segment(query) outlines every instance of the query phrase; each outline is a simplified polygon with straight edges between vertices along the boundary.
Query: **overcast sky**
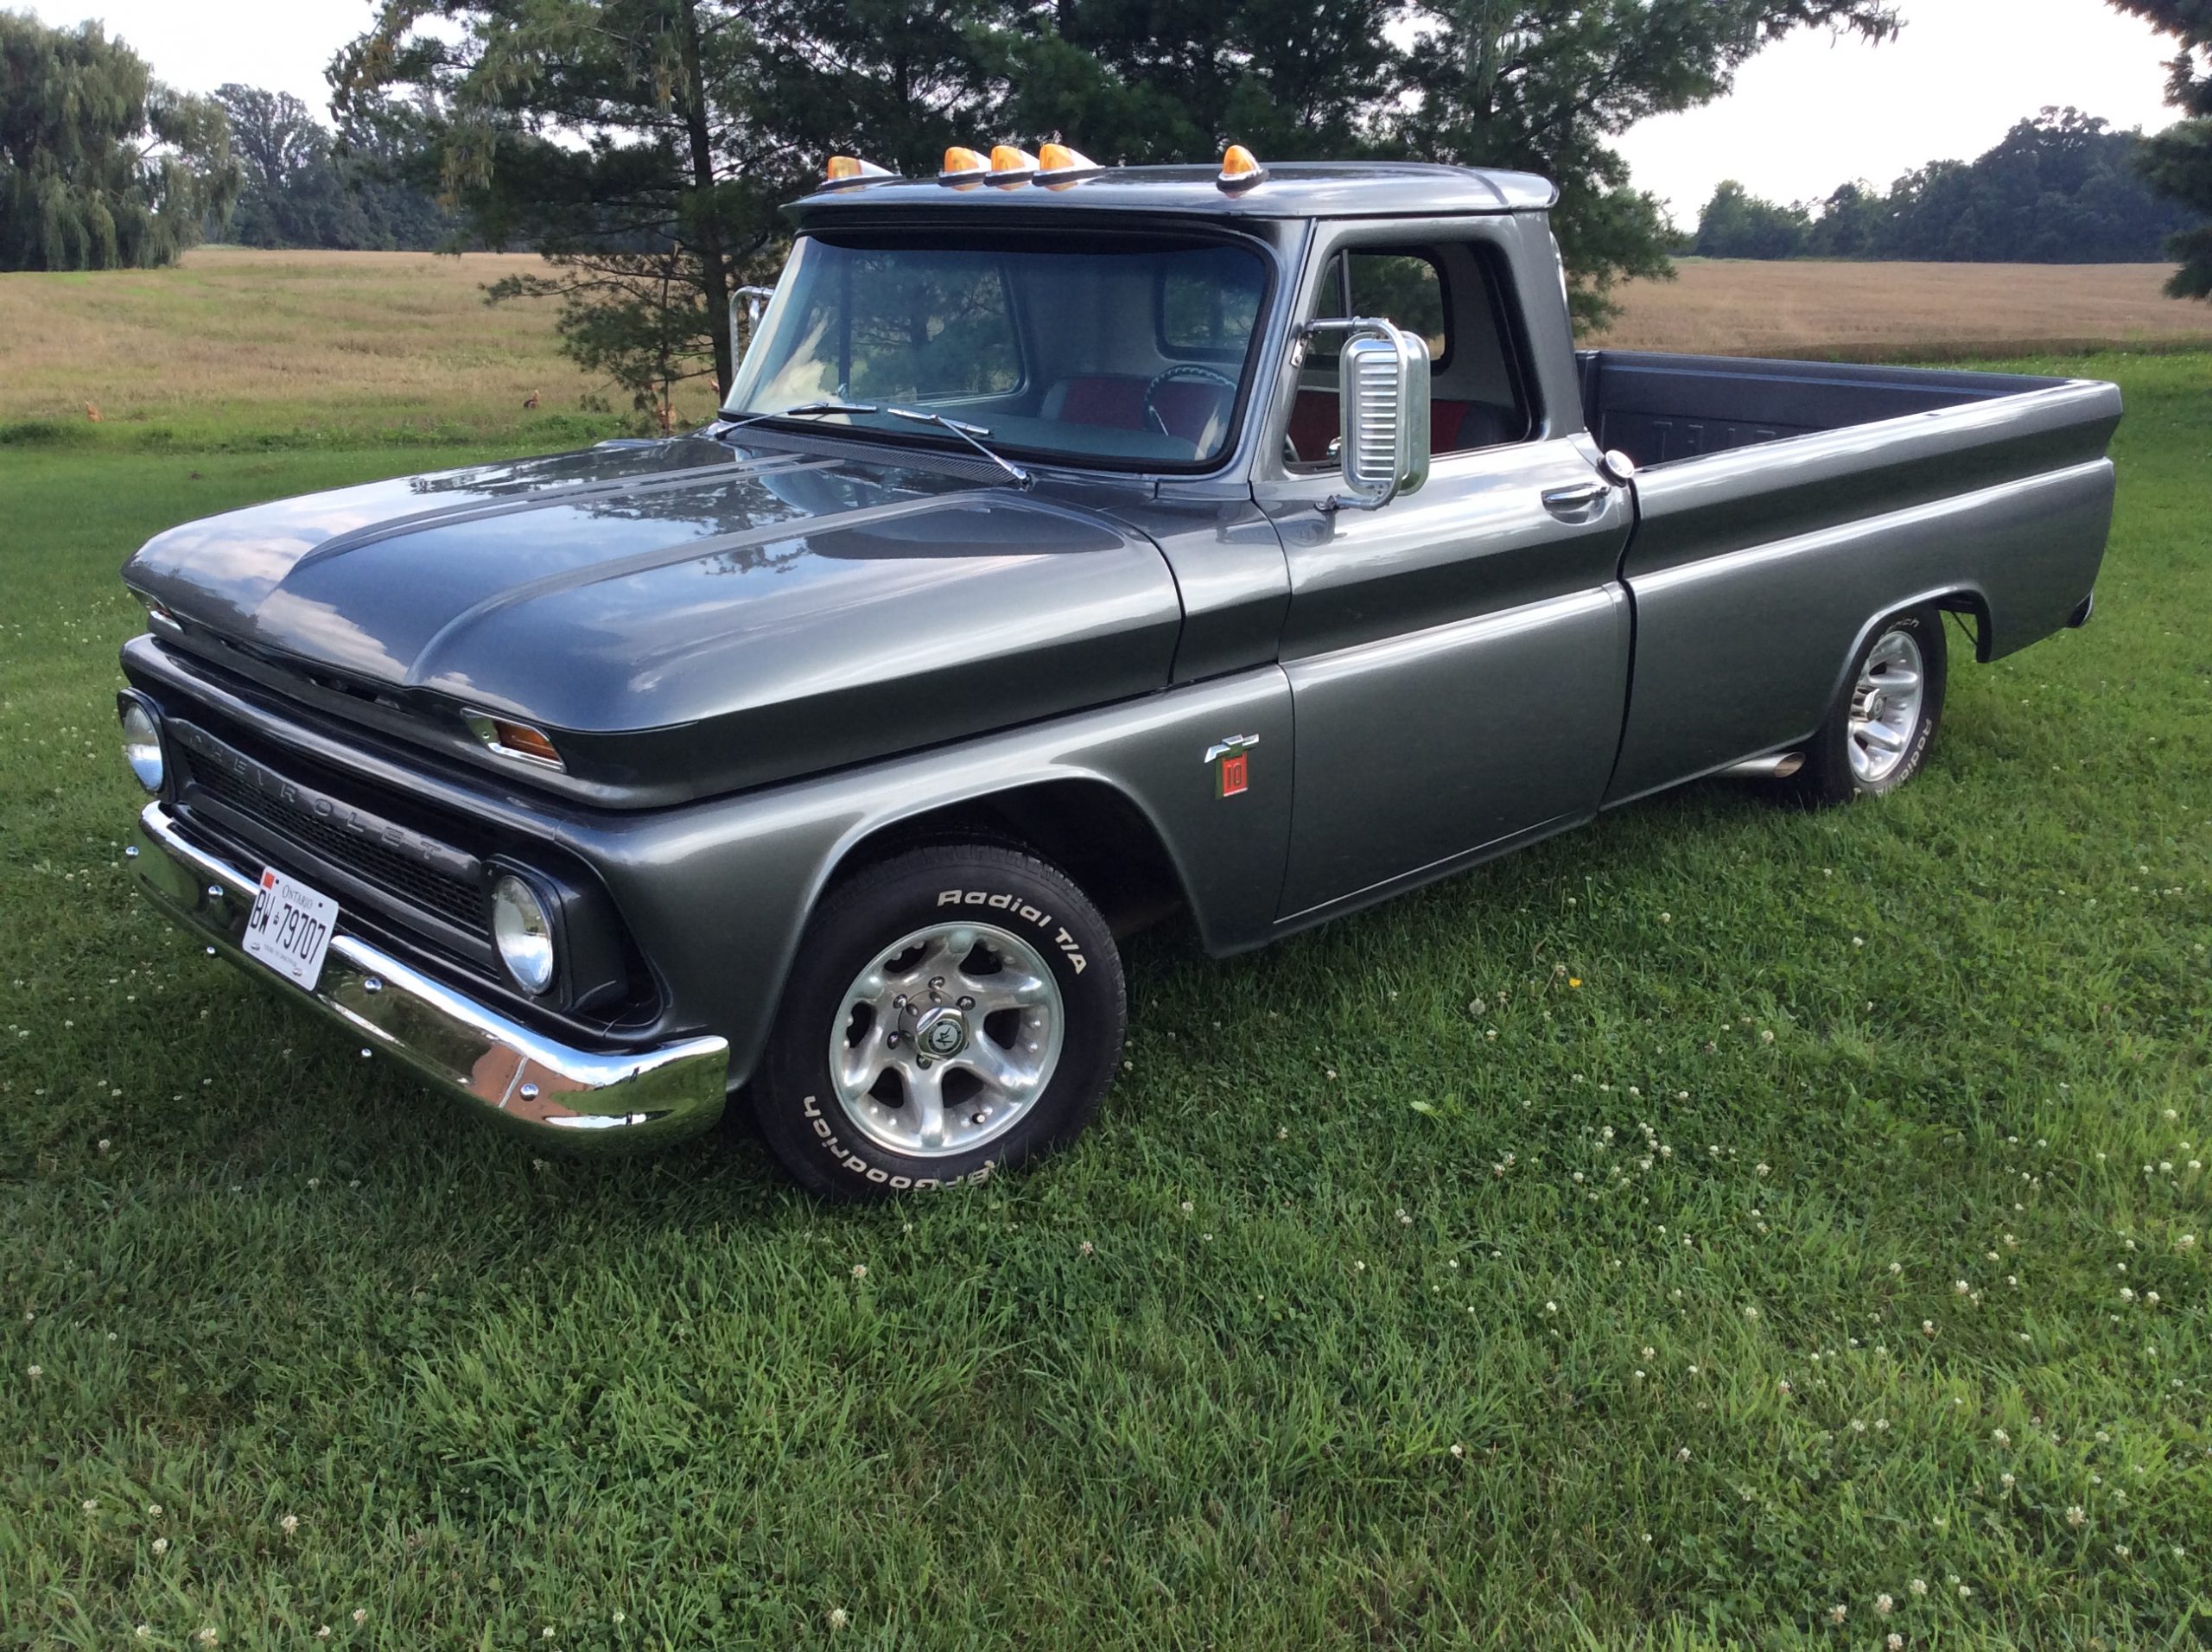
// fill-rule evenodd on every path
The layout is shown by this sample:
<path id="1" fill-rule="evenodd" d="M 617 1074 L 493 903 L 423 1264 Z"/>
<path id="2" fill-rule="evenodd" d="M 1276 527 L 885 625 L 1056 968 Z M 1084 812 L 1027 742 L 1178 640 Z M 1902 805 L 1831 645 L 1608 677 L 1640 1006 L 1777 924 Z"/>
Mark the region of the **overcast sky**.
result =
<path id="1" fill-rule="evenodd" d="M 1622 141 L 1638 185 L 1661 195 L 1684 221 L 1692 220 L 1718 181 L 1732 175 L 1758 194 L 1784 200 L 1821 197 L 1840 182 L 1861 178 L 1881 186 L 1933 158 L 1970 158 L 1993 144 L 2015 121 L 2045 105 L 2071 105 L 2122 126 L 2161 127 L 2173 118 L 2160 101 L 2169 47 L 2139 22 L 2117 15 L 2101 0 L 1899 0 L 1906 25 L 1900 41 L 1878 48 L 1808 33 L 1768 50 L 1743 70 L 1732 95 L 1710 106 L 1643 124 Z M 340 43 L 366 24 L 371 0 L 0 0 L 54 23 L 97 16 L 148 58 L 161 78 L 196 91 L 232 79 L 292 92 L 327 113 L 323 68 Z"/>

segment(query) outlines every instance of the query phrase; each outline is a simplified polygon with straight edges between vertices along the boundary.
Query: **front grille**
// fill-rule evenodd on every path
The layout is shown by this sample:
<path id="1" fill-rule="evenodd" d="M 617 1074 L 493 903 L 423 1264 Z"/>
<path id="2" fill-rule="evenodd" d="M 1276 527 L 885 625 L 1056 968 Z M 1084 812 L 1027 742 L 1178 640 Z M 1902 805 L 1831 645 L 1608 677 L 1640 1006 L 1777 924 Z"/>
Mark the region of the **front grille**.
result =
<path id="1" fill-rule="evenodd" d="M 271 795 L 215 763 L 194 764 L 193 779 L 202 791 L 235 812 L 313 850 L 330 862 L 402 899 L 435 913 L 474 933 L 488 930 L 488 900 L 481 882 L 445 875 L 374 841 L 332 824 L 310 811 Z"/>

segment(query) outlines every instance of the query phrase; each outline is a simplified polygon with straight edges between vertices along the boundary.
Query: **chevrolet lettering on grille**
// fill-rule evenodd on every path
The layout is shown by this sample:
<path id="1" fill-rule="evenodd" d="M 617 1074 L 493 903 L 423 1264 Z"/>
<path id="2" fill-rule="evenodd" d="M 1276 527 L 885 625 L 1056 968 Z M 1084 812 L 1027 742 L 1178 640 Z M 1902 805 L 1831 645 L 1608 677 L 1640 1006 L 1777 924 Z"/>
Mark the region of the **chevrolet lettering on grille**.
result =
<path id="1" fill-rule="evenodd" d="M 339 798 L 287 778 L 188 722 L 172 723 L 172 733 L 199 765 L 213 765 L 276 804 L 401 855 L 440 875 L 459 880 L 474 880 L 481 874 L 478 859 Z"/>

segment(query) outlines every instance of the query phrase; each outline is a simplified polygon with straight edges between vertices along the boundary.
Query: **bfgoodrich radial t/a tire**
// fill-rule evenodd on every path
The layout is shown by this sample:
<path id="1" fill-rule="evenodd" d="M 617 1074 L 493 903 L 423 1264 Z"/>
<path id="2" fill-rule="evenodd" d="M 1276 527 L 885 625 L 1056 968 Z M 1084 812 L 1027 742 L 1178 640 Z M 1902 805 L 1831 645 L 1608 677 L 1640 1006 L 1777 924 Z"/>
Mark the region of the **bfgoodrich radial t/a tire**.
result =
<path id="1" fill-rule="evenodd" d="M 1092 1118 L 1119 1063 L 1127 1017 L 1122 966 L 1107 923 L 1067 876 L 1034 855 L 980 843 L 919 848 L 863 871 L 829 896 L 806 930 L 755 1090 L 760 1130 L 772 1151 L 802 1185 L 830 1196 L 868 1197 L 980 1179 L 1072 1139 Z"/>
<path id="2" fill-rule="evenodd" d="M 1807 803 L 1827 804 L 1894 791 L 1921 770 L 1940 726 L 1947 685 L 1947 651 L 1941 610 L 1925 605 L 1893 614 L 1879 622 L 1852 664 L 1842 698 L 1808 752 L 1806 764 L 1795 780 L 1797 794 Z"/>

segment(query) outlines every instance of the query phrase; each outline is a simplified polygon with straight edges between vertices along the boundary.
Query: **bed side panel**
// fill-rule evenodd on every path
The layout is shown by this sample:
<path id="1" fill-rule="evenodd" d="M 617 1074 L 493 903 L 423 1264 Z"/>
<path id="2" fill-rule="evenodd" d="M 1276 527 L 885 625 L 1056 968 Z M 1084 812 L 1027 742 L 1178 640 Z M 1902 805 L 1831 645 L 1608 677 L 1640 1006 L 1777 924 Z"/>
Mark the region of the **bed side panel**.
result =
<path id="1" fill-rule="evenodd" d="M 2120 412 L 2117 391 L 2084 384 L 1732 452 L 1647 472 L 1637 481 L 1640 522 L 1624 562 L 1637 626 L 1630 710 L 1609 805 L 1808 738 L 1833 703 L 1856 646 L 1878 617 L 1923 598 L 1967 596 L 1988 614 L 1990 656 L 2006 654 L 2059 630 L 2094 587 L 2108 535 L 2115 482 L 2104 449 Z"/>

